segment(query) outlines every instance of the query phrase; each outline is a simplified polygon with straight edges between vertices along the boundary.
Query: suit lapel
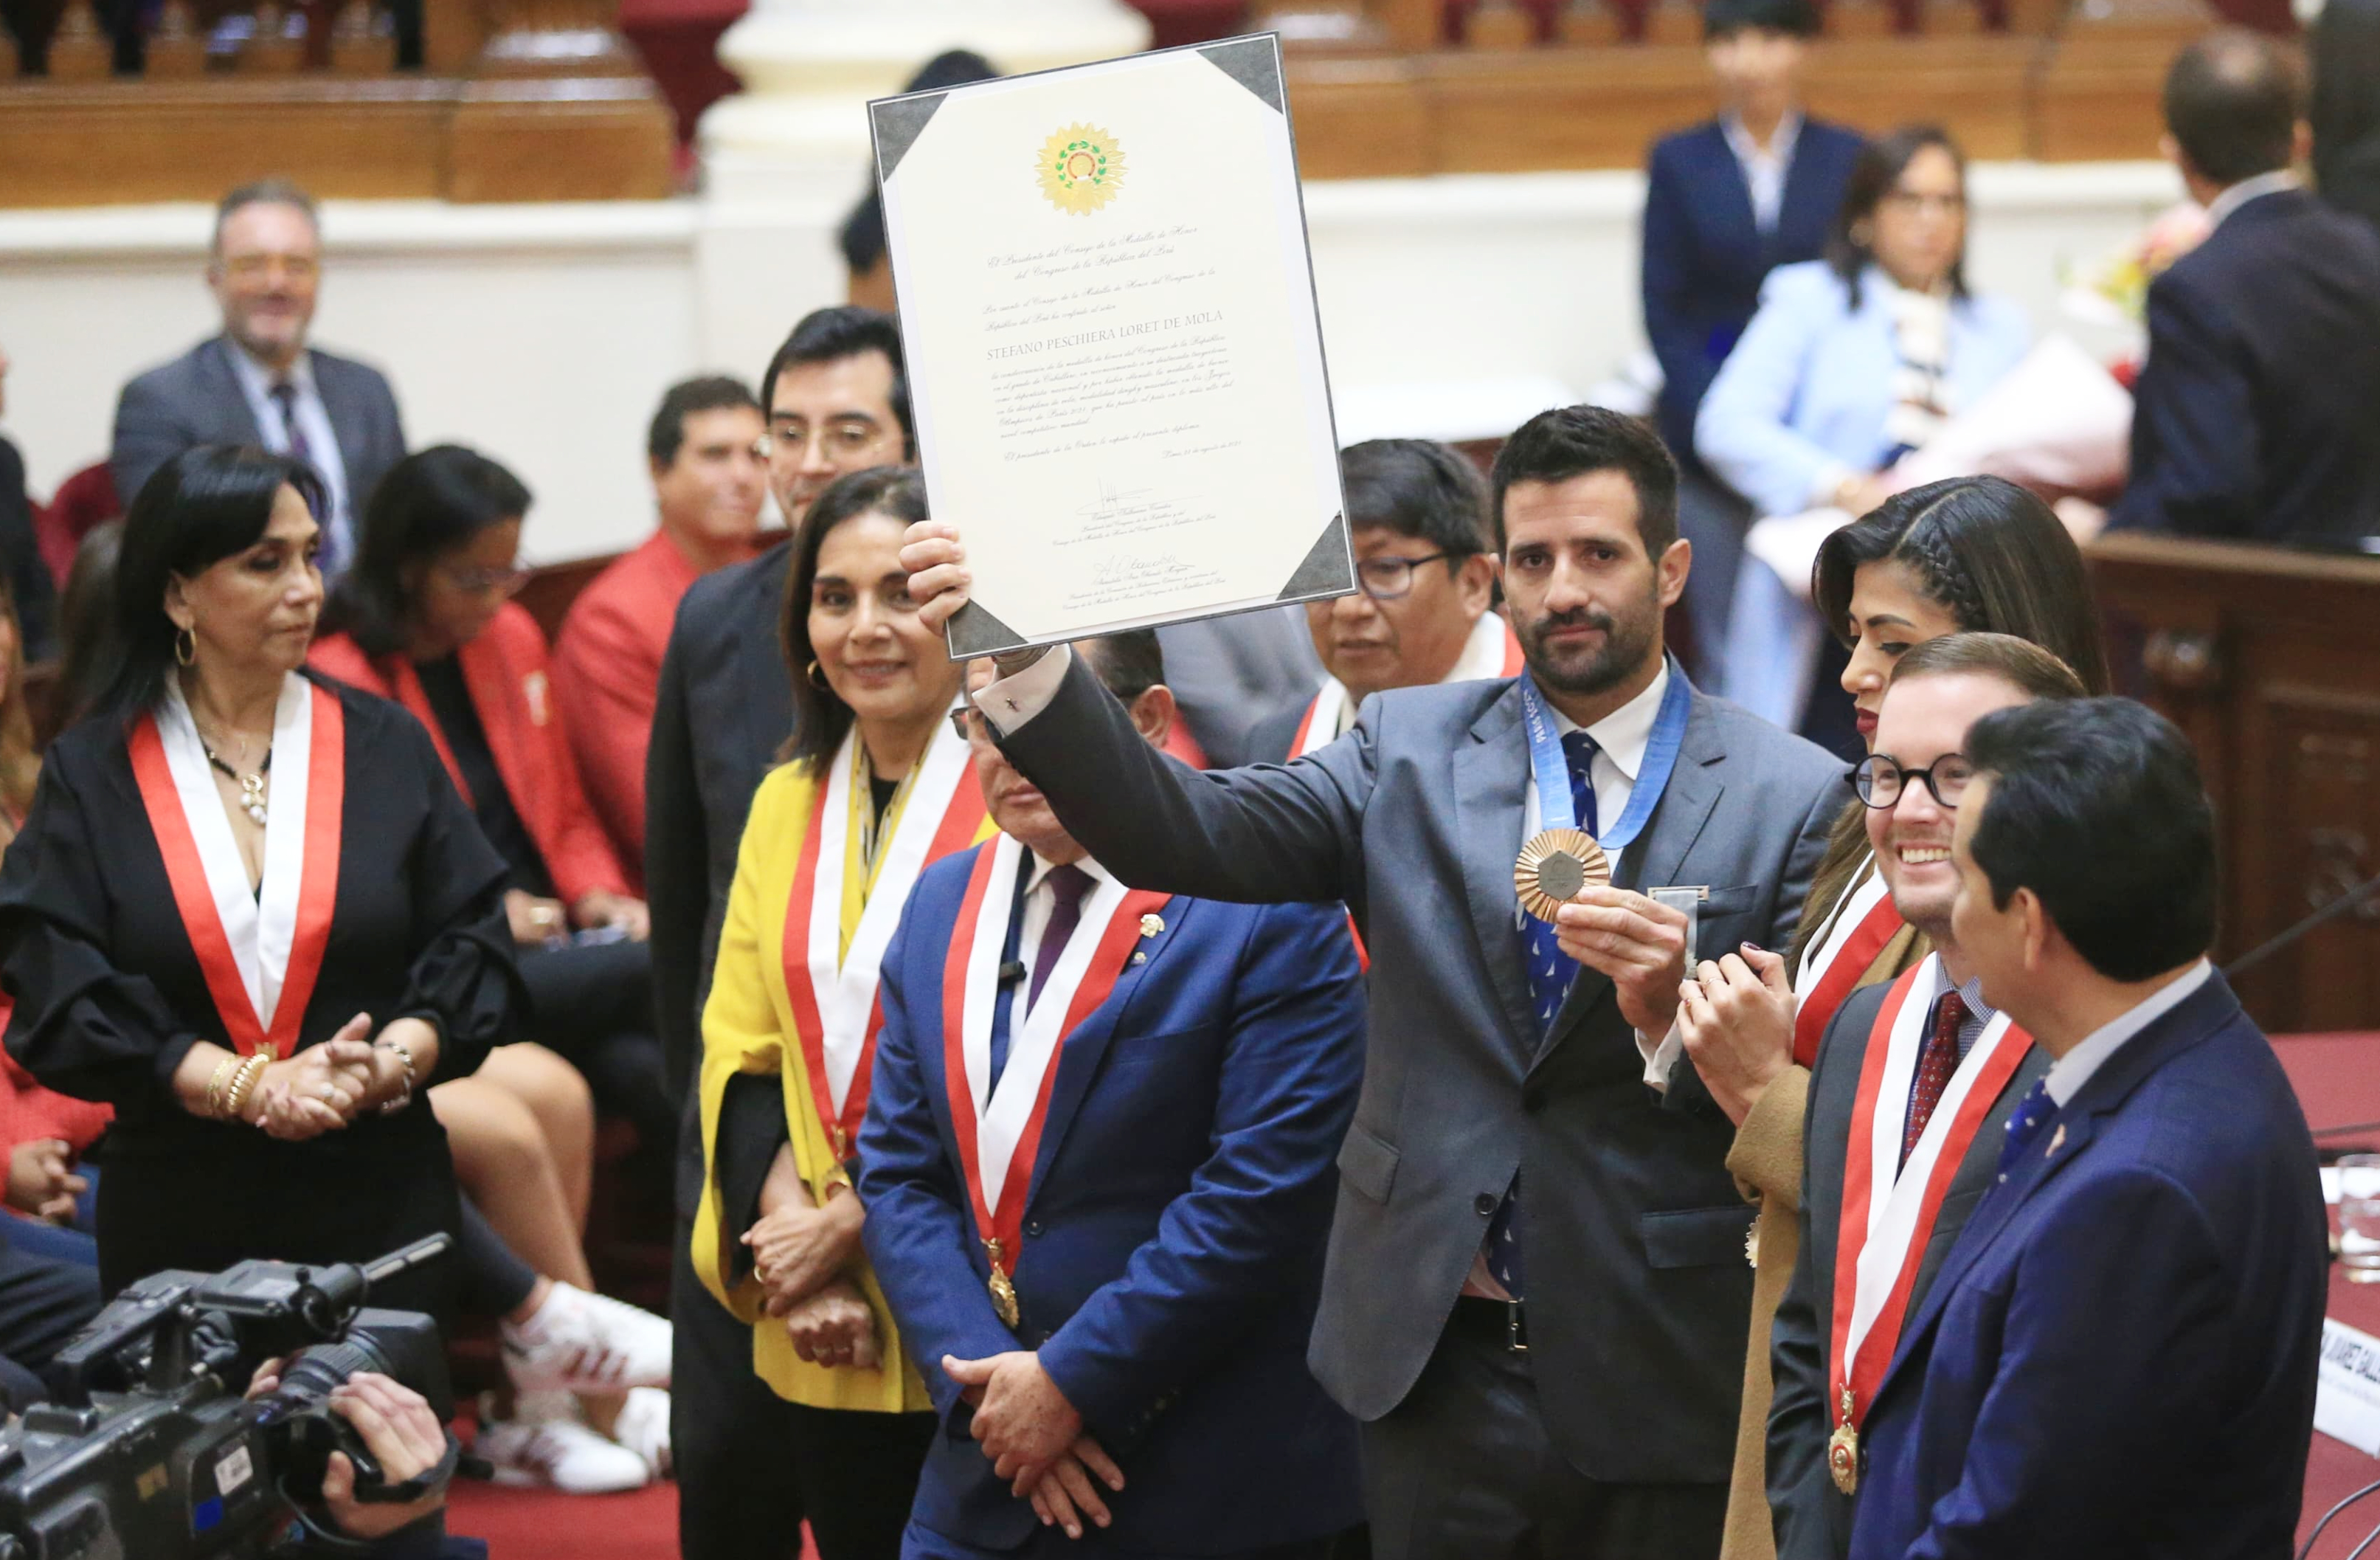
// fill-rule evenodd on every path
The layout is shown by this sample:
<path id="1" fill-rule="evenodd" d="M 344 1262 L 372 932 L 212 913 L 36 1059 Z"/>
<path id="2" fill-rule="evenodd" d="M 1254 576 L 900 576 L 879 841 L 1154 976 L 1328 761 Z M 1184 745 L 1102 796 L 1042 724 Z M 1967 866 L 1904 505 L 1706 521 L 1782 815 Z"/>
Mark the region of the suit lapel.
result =
<path id="1" fill-rule="evenodd" d="M 237 348 L 226 338 L 219 336 L 210 341 L 200 355 L 201 367 L 208 380 L 207 399 L 217 408 L 229 435 L 225 442 L 262 445 L 263 434 L 230 357 Z"/>
<path id="2" fill-rule="evenodd" d="M 1104 1056 L 1144 977 L 1180 932 L 1181 923 L 1197 911 L 1191 901 L 1178 897 L 1167 905 L 1164 931 L 1141 939 L 1135 952 L 1148 956 L 1135 963 L 1130 957 L 1107 998 L 1063 1040 L 1057 1077 L 1053 1083 L 1026 1205 L 1029 1209 L 1039 1191 L 1049 1166 L 1053 1164 L 1098 1073 Z"/>
<path id="3" fill-rule="evenodd" d="M 1503 1015 L 1507 1036 L 1533 1042 L 1538 1030 L 1522 964 L 1512 860 L 1524 839 L 1526 761 L 1522 735 L 1518 683 L 1513 681 L 1482 713 L 1452 756 L 1457 839 L 1471 924 Z"/>
<path id="4" fill-rule="evenodd" d="M 316 392 L 323 407 L 342 464 L 342 478 L 365 468 L 370 454 L 365 419 L 358 408 L 344 405 L 346 380 L 338 366 L 328 361 L 322 353 L 310 349 L 308 355 L 312 370 Z M 350 508 L 357 504 L 358 496 L 349 494 Z"/>
<path id="5" fill-rule="evenodd" d="M 1772 259 L 1792 239 L 1801 238 L 1803 253 L 1821 245 L 1826 226 L 1836 214 L 1832 204 L 1825 201 L 1815 183 L 1825 173 L 1814 146 L 1815 127 L 1805 117 L 1798 134 L 1793 155 L 1787 166 L 1777 225 L 1765 242 Z"/>
<path id="6" fill-rule="evenodd" d="M 748 604 L 757 610 L 739 611 L 729 654 L 723 656 L 719 694 L 732 703 L 747 738 L 740 750 L 755 761 L 747 789 L 756 786 L 775 762 L 777 753 L 790 733 L 771 719 L 771 701 L 752 696 L 751 689 L 768 687 L 770 678 L 787 675 L 781 664 L 775 605 L 787 574 L 784 568 L 757 570 L 754 594 L 765 599 Z"/>

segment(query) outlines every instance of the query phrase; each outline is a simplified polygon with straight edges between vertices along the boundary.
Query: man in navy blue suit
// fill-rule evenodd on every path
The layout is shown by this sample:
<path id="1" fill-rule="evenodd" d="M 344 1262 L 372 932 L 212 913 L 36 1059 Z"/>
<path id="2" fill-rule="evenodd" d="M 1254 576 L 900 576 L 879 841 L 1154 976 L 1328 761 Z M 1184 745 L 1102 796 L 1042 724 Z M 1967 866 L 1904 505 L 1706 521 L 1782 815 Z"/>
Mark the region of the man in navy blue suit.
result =
<path id="1" fill-rule="evenodd" d="M 1696 412 L 1717 372 L 1756 310 L 1761 284 L 1771 268 L 1820 257 L 1863 139 L 1853 130 L 1803 116 L 1799 102 L 1803 56 L 1819 22 L 1810 0 L 1710 0 L 1705 10 L 1706 54 L 1722 95 L 1718 117 L 1658 140 L 1651 152 L 1643 225 L 1642 287 L 1645 330 L 1665 378 L 1657 408 L 1660 433 L 1686 472 L 1681 497 L 1681 530 L 1695 546 L 1687 603 L 1694 628 L 1693 669 L 1707 681 L 1713 674 L 1750 511 L 1695 462 L 1693 439 Z"/>
<path id="2" fill-rule="evenodd" d="M 2109 526 L 2260 540 L 2351 539 L 2380 533 L 2380 442 L 2372 438 L 2374 405 L 2380 404 L 2380 230 L 2320 202 L 2291 172 L 2311 144 L 2296 68 L 2273 41 L 2244 31 L 2219 31 L 2191 44 L 2172 64 L 2164 91 L 2168 152 L 2214 225 L 2207 238 L 2152 283 L 2147 298 L 2148 354 L 2136 387 L 2129 483 L 2108 516 Z"/>
<path id="3" fill-rule="evenodd" d="M 2056 1060 L 2010 1120 L 1997 1175 L 1912 1317 L 1862 1427 L 1852 1559 L 2287 1555 L 2299 1512 L 2310 1436 L 2325 1278 L 2325 1219 L 2308 1127 L 2269 1044 L 2206 960 L 2217 897 L 2212 813 L 2185 739 L 2169 723 L 2127 700 L 2039 701 L 1984 717 L 1966 740 L 1975 774 L 1957 812 L 1953 932 L 1984 988 Z"/>
<path id="4" fill-rule="evenodd" d="M 929 871 L 917 884 L 886 958 L 869 1113 L 859 1141 L 868 1253 L 944 1420 L 926 1462 L 903 1551 L 907 1560 L 989 1556 L 1189 1556 L 1318 1560 L 1361 1513 L 1354 1425 L 1305 1367 L 1337 1183 L 1334 1161 L 1352 1117 L 1362 1072 L 1363 995 L 1346 917 L 1337 905 L 1247 906 L 1128 890 L 1069 836 L 1039 793 L 1002 759 L 973 709 L 963 710 L 996 837 Z M 1174 713 L 1155 634 L 1144 629 L 1087 643 L 1087 659 L 1150 743 L 1161 746 Z"/>

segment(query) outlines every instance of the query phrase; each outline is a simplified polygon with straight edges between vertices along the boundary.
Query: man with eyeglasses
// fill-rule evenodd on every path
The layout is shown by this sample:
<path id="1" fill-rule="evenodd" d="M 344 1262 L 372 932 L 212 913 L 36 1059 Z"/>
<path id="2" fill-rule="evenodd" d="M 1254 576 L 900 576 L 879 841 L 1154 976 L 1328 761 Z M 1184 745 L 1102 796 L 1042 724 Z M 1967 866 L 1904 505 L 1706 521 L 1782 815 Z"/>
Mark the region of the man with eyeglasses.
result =
<path id="1" fill-rule="evenodd" d="M 205 277 L 221 311 L 222 332 L 173 361 L 138 375 L 121 391 L 109 464 L 121 503 L 128 506 L 150 477 L 176 453 L 202 444 L 255 445 L 304 460 L 322 477 L 332 511 L 322 517 L 318 563 L 327 586 L 352 558 L 362 514 L 380 478 L 407 453 L 397 404 L 386 377 L 368 365 L 308 347 L 322 272 L 321 237 L 314 201 L 293 183 L 270 179 L 235 189 L 218 205 Z"/>
<path id="2" fill-rule="evenodd" d="M 691 1223 L 705 1175 L 695 1091 L 686 1087 L 701 1048 L 699 1020 L 750 798 L 793 732 L 792 688 L 777 636 L 793 535 L 818 494 L 839 475 L 911 459 L 909 409 L 899 331 L 887 314 L 843 305 L 808 314 L 774 353 L 762 381 L 768 485 L 789 526 L 788 537 L 752 558 L 704 577 L 684 593 L 662 664 L 645 770 L 644 862 L 655 996 L 667 1083 L 682 1103 L 671 1307 L 674 1328 L 672 1441 L 679 1486 L 680 1552 L 685 1560 L 791 1560 L 801 1552 L 801 1505 L 783 1467 L 785 1403 L 752 1372 L 750 1329 L 722 1308 L 692 1273 Z"/>
<path id="3" fill-rule="evenodd" d="M 1281 762 L 1318 749 L 1349 730 L 1364 700 L 1385 689 L 1517 675 L 1523 666 L 1518 642 L 1494 605 L 1497 575 L 1487 522 L 1488 486 L 1477 469 L 1458 452 L 1430 441 L 1384 438 L 1354 445 L 1341 454 L 1342 473 L 1359 590 L 1354 594 L 1305 604 L 1307 629 L 1327 675 L 1312 701 L 1266 718 L 1250 736 L 1249 762 Z"/>
<path id="4" fill-rule="evenodd" d="M 1970 725 L 1996 710 L 2085 692 L 2073 672 L 2048 652 L 2008 635 L 1961 633 L 1920 643 L 1898 662 L 1880 707 L 1875 749 L 1853 772 L 1854 791 L 1866 806 L 1867 837 L 1898 912 L 1931 944 L 1932 953 L 1894 981 L 1868 986 L 1846 999 L 1822 1041 L 1809 1087 L 1800 1257 L 1772 1326 L 1774 1395 L 1768 1430 L 1767 1478 L 1780 1560 L 1843 1560 L 1864 1458 L 1859 1438 L 1868 1400 L 1900 1335 L 1997 1166 L 2006 1121 L 2049 1060 L 1984 1000 L 1978 975 L 1952 936 L 1951 913 L 1959 884 L 1949 844 L 1973 768 L 1961 750 Z M 1705 1007 L 1734 972 L 1708 963 L 1681 990 L 1688 1013 Z"/>
<path id="5" fill-rule="evenodd" d="M 577 596 L 554 645 L 554 694 L 589 800 L 638 892 L 642 890 L 646 755 L 662 664 L 678 603 L 698 579 L 753 555 L 766 489 L 760 408 L 744 383 L 732 377 L 713 375 L 684 381 L 667 390 L 648 430 L 648 457 L 660 523 L 650 538 L 610 565 Z"/>

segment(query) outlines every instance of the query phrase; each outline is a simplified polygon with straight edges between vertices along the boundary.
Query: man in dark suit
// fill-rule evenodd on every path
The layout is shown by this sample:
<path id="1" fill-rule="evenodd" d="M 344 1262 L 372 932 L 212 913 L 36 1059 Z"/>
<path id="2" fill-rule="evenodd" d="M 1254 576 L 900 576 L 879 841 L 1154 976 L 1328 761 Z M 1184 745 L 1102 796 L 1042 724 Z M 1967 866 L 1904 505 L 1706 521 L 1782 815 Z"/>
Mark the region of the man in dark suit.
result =
<path id="1" fill-rule="evenodd" d="M 1840 1560 L 1849 1551 L 1854 1479 L 1829 1466 L 1829 1441 L 1847 1420 L 1840 1398 L 1846 1382 L 1854 1389 L 1851 1425 L 1891 1352 L 1905 1309 L 1918 1304 L 1996 1168 L 2005 1121 L 2049 1060 L 1986 1001 L 1950 926 L 1958 880 L 1947 856 L 1966 767 L 1961 752 L 1969 726 L 1987 713 L 2040 699 L 2081 698 L 2084 690 L 2071 671 L 2046 650 L 2006 635 L 1961 633 L 1920 643 L 1898 662 L 1879 712 L 1874 750 L 1855 773 L 1872 850 L 1897 912 L 1932 944 L 1932 954 L 1895 981 L 1872 984 L 1848 997 L 1828 1030 L 1812 1073 L 1807 1105 L 1800 1255 L 1772 1327 L 1772 1398 L 1766 1473 L 1781 1560 Z M 1847 1315 L 1836 1306 L 1844 1267 L 1853 1270 Z M 1705 999 L 1690 988 L 1686 1005 L 1699 1012 Z"/>
<path id="2" fill-rule="evenodd" d="M 787 1408 L 752 1371 L 750 1330 L 716 1303 L 691 1270 L 691 1225 L 705 1177 L 697 1092 L 688 1086 L 702 1053 L 700 1019 L 749 800 L 793 732 L 792 692 L 780 640 L 790 538 L 750 560 L 704 576 L 681 599 L 662 664 L 647 766 L 645 861 L 656 1015 L 667 1083 L 682 1102 L 673 1262 L 673 1446 L 680 1489 L 681 1550 L 687 1560 L 783 1560 L 799 1553 L 802 1515 L 781 1465 L 783 1439 L 770 1429 Z M 770 425 L 770 483 L 779 507 L 795 529 L 819 493 L 843 473 L 907 460 L 911 438 L 898 331 L 884 314 L 842 306 L 805 316 L 771 360 L 763 382 Z"/>
<path id="3" fill-rule="evenodd" d="M 1352 1115 L 1363 1064 L 1363 993 L 1345 919 L 1335 907 L 1243 905 L 1129 891 L 1073 840 L 969 712 L 977 777 L 1002 835 L 931 868 L 918 882 L 884 963 L 883 1019 L 859 1162 L 868 1257 L 947 1428 L 929 1451 L 903 1553 L 912 1560 L 1208 1555 L 1319 1560 L 1360 1512 L 1354 1426 L 1305 1369 L 1336 1179 L 1332 1163 Z M 1140 629 L 1079 646 L 1145 739 L 1161 748 L 1173 714 L 1155 633 Z M 1003 1317 L 995 1270 L 1016 1305 Z"/>
<path id="4" fill-rule="evenodd" d="M 2273 1049 L 2204 957 L 2216 927 L 2216 876 L 2212 811 L 2185 737 L 2168 722 L 2127 700 L 2038 702 L 1985 717 L 1966 740 L 1975 774 L 1957 812 L 1953 934 L 1984 987 L 2055 1061 L 2011 1118 L 1994 1179 L 1910 1320 L 1868 1411 L 1851 1554 L 1859 1560 L 1925 1556 L 2230 1556 L 2289 1554 L 2299 1513 L 2311 1431 L 2326 1273 L 2326 1226 L 2313 1141 Z"/>
<path id="5" fill-rule="evenodd" d="M 2291 166 L 2307 150 L 2297 70 L 2272 40 L 2228 30 L 2194 42 L 2173 62 L 2163 91 L 2168 151 L 2214 225 L 2207 238 L 2152 283 L 2147 298 L 2148 355 L 2136 386 L 2130 476 L 2108 525 L 2210 536 L 2276 541 L 2352 539 L 2380 533 L 2380 442 L 2372 437 L 2374 407 L 2380 404 L 2380 230 L 2326 207 L 2298 186 Z"/>
<path id="6" fill-rule="evenodd" d="M 152 473 L 181 450 L 210 443 L 256 445 L 308 461 L 324 479 L 333 513 L 322 518 L 321 567 L 327 583 L 352 558 L 370 496 L 382 475 L 407 454 L 395 393 L 378 370 L 307 346 L 321 278 L 322 246 L 314 202 L 302 189 L 273 179 L 236 189 L 219 204 L 206 278 L 221 310 L 223 331 L 173 361 L 136 376 L 120 394 L 109 465 L 123 502 L 129 506 Z"/>
<path id="7" fill-rule="evenodd" d="M 1664 376 L 1656 412 L 1664 439 L 1686 469 L 1681 494 L 1681 529 L 1696 552 L 1686 599 L 1694 643 L 1688 648 L 1697 676 L 1714 676 L 1750 510 L 1694 458 L 1693 435 L 1697 410 L 1717 372 L 1755 311 L 1762 280 L 1776 266 L 1816 259 L 1823 251 L 1863 139 L 1855 131 L 1803 116 L 1800 83 L 1807 46 L 1818 30 L 1818 16 L 1809 0 L 1711 0 L 1704 11 L 1706 57 L 1721 92 L 1720 114 L 1711 121 L 1665 137 L 1651 149 L 1643 225 L 1642 290 L 1645 330 Z"/>
<path id="8" fill-rule="evenodd" d="M 1692 548 L 1675 539 L 1675 466 L 1648 428 L 1602 408 L 1571 407 L 1533 418 L 1499 456 L 1491 510 L 1526 676 L 1392 690 L 1374 698 L 1348 737 L 1289 765 L 1196 774 L 1149 751 L 1122 710 L 1064 651 L 1021 652 L 976 701 L 1072 834 L 1125 883 L 1221 900 L 1346 902 L 1371 949 L 1368 1064 L 1355 1121 L 1340 1157 L 1342 1185 L 1309 1363 L 1330 1395 L 1363 1422 L 1366 1502 L 1376 1552 L 1390 1559 L 1710 1554 L 1718 1547 L 1731 1463 L 1752 1279 L 1743 1247 L 1751 1215 L 1723 1164 L 1732 1127 L 1677 1054 L 1673 1023 L 1692 923 L 1659 890 L 1694 906 L 1704 946 L 1788 938 L 1840 798 L 1840 767 L 1818 750 L 1694 689 L 1662 649 L 1661 615 L 1684 587 Z M 1516 907 L 1514 853 L 1542 830 L 1572 818 L 1617 856 L 1613 886 L 1587 885 L 1543 923 Z M 914 526 L 903 557 L 928 621 L 942 622 L 965 598 L 965 552 L 945 521 Z"/>

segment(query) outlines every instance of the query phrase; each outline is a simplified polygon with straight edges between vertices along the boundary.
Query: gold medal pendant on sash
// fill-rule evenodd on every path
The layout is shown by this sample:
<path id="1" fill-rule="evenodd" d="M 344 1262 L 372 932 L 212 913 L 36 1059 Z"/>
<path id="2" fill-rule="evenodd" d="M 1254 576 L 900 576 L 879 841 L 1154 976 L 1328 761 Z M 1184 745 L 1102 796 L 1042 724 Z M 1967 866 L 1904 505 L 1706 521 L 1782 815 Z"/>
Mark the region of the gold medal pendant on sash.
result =
<path id="1" fill-rule="evenodd" d="M 1004 1266 L 1003 1242 L 997 1237 L 984 1239 L 990 1268 L 988 1288 L 996 1312 L 1002 1323 L 1013 1329 L 1021 1323 L 1021 1311 L 1017 1294 Z"/>
<path id="2" fill-rule="evenodd" d="M 1847 1385 L 1842 1388 L 1840 1409 L 1841 1419 L 1828 1442 L 1828 1464 L 1832 1480 L 1840 1493 L 1847 1496 L 1855 1494 L 1859 1475 L 1860 1443 L 1858 1432 L 1852 1422 L 1855 1403 L 1851 1388 Z"/>

